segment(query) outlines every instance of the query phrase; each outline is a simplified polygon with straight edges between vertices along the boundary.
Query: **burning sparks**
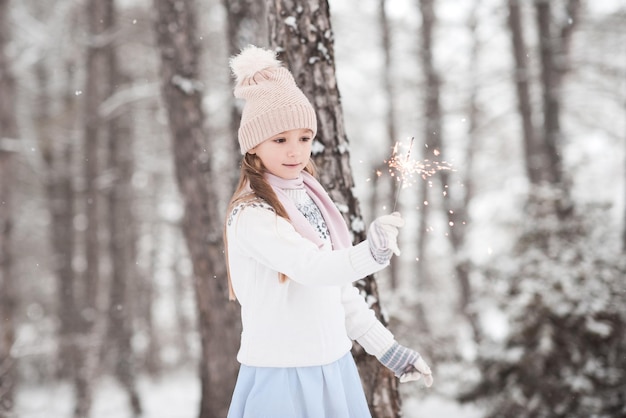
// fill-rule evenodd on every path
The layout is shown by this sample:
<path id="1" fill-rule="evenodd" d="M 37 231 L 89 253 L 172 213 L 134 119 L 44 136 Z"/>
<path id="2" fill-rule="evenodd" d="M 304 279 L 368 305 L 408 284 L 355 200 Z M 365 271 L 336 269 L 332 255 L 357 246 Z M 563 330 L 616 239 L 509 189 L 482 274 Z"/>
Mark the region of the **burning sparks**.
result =
<path id="1" fill-rule="evenodd" d="M 391 158 L 386 162 L 389 168 L 388 170 L 391 176 L 397 178 L 402 184 L 402 189 L 412 185 L 414 180 L 418 176 L 424 180 L 432 176 L 437 172 L 443 170 L 452 170 L 452 165 L 445 161 L 434 161 L 426 158 L 422 161 L 418 161 L 411 159 L 411 149 L 415 138 L 411 138 L 410 143 L 407 147 L 404 143 L 397 142 L 394 146 Z M 440 150 L 434 150 L 433 155 L 440 156 Z M 380 176 L 380 171 L 376 173 Z"/>
<path id="2" fill-rule="evenodd" d="M 415 137 L 411 137 L 408 146 L 404 143 L 398 142 L 394 145 L 391 158 L 385 162 L 388 166 L 388 171 L 391 176 L 396 178 L 400 183 L 394 204 L 394 211 L 397 202 L 400 190 L 412 186 L 417 178 L 421 178 L 422 180 L 426 180 L 437 172 L 443 170 L 452 170 L 452 165 L 445 161 L 436 161 L 428 159 L 421 161 L 417 161 L 411 158 L 411 151 Z M 436 156 L 440 156 L 440 151 L 436 149 L 432 152 Z M 383 175 L 380 171 L 376 171 L 377 176 Z M 444 192 L 444 196 L 448 193 Z"/>

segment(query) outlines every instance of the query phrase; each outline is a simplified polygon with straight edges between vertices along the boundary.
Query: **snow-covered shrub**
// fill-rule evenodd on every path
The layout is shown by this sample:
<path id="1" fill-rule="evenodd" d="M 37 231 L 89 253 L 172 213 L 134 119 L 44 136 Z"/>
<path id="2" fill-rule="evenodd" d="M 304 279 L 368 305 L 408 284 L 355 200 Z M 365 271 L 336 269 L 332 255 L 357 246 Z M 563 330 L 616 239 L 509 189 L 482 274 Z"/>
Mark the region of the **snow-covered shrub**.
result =
<path id="1" fill-rule="evenodd" d="M 625 417 L 626 408 L 626 256 L 621 249 L 618 230 L 613 228 L 608 208 L 595 206 L 575 207 L 566 215 L 557 218 L 551 200 L 544 196 L 530 205 L 515 251 L 484 272 L 489 287 L 508 323 L 508 335 L 501 341 L 483 341 L 480 346 L 478 364 L 482 374 L 481 381 L 461 396 L 461 400 L 483 400 L 491 417 Z"/>

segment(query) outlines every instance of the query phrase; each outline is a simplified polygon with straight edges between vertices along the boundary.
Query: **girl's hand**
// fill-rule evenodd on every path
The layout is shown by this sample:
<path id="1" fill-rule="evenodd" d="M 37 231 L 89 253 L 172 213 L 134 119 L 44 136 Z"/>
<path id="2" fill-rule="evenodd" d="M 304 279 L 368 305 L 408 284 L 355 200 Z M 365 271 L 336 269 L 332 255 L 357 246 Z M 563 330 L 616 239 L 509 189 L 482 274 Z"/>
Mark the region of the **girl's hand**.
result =
<path id="1" fill-rule="evenodd" d="M 419 353 L 406 347 L 402 346 L 395 342 L 389 350 L 379 358 L 379 361 L 388 368 L 393 371 L 396 376 L 400 378 L 400 383 L 417 380 L 424 376 L 425 386 L 430 387 L 433 382 L 432 372 Z"/>
<path id="2" fill-rule="evenodd" d="M 367 237 L 370 246 L 370 250 L 374 258 L 381 264 L 386 262 L 391 258 L 391 254 L 400 255 L 400 250 L 398 246 L 397 240 L 399 229 L 405 224 L 399 212 L 395 212 L 389 215 L 385 215 L 381 216 L 372 222 L 368 230 Z"/>

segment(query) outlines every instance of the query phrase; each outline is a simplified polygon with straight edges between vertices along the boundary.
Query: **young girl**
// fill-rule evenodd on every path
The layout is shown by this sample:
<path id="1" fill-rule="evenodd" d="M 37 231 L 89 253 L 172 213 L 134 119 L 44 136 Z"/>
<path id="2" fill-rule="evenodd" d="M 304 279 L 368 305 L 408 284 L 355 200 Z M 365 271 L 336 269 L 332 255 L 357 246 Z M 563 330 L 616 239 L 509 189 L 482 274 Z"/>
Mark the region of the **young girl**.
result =
<path id="1" fill-rule="evenodd" d="M 398 344 L 391 333 L 380 323 L 352 283 L 387 266 L 393 253 L 399 254 L 397 243 L 398 229 L 404 222 L 398 213 L 381 216 L 371 224 L 365 241 L 353 246 L 349 230 L 339 211 L 317 180 L 311 158 L 311 146 L 318 127 L 315 112 L 287 69 L 283 68 L 272 51 L 250 46 L 231 59 L 231 67 L 236 78 L 235 97 L 245 99 L 238 138 L 243 159 L 239 184 L 230 202 L 225 227 L 226 253 L 232 299 L 237 299 L 241 305 L 243 329 L 238 357 L 241 366 L 229 411 L 228 417 L 315 418 L 371 417 L 360 379 L 350 351 L 354 339 L 403 381 L 416 380 L 423 376 L 426 386 L 432 385 L 431 371 L 419 354 Z"/>

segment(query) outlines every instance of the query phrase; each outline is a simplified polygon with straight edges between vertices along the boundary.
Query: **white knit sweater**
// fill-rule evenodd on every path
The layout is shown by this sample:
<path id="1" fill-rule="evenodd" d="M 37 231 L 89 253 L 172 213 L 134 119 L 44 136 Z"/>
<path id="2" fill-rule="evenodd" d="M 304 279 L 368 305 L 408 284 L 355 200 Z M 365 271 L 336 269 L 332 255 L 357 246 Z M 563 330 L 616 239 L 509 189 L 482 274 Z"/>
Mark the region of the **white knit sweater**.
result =
<path id="1" fill-rule="evenodd" d="M 332 251 L 329 242 L 321 248 L 299 234 L 288 221 L 276 215 L 272 208 L 263 201 L 256 200 L 238 206 L 230 213 L 226 229 L 231 279 L 236 296 L 241 305 L 243 329 L 240 348 L 237 358 L 241 364 L 260 367 L 299 367 L 328 364 L 342 357 L 351 349 L 351 340 L 357 340 L 369 353 L 380 357 L 394 342 L 394 336 L 380 323 L 352 283 L 385 267 L 374 260 L 366 241 L 350 248 Z M 286 283 L 279 283 L 279 271 L 290 277 Z M 303 196 L 291 196 L 296 201 Z"/>

